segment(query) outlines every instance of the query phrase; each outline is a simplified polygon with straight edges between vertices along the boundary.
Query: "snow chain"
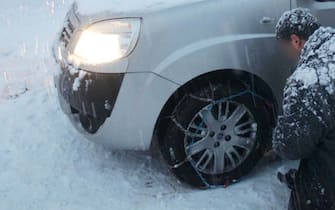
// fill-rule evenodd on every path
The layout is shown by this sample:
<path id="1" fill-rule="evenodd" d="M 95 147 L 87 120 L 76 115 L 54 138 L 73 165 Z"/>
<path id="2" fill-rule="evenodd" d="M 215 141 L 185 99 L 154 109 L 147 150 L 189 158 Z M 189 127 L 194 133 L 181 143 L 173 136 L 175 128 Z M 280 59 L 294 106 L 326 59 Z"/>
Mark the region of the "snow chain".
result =
<path id="1" fill-rule="evenodd" d="M 272 106 L 272 103 L 262 96 L 250 90 L 245 90 L 233 95 L 226 97 L 215 102 L 220 102 L 222 103 L 235 98 L 238 97 L 248 94 L 252 95 L 252 96 L 260 99 L 266 103 L 267 104 L 271 104 Z M 179 123 L 174 116 L 171 116 L 171 119 L 179 129 L 185 133 L 185 135 L 192 137 L 192 134 Z M 193 164 L 191 164 L 195 171 L 198 175 L 205 186 L 212 189 L 219 187 L 209 184 L 207 181 L 199 171 L 194 168 Z M 186 163 L 191 161 L 192 160 L 191 156 L 188 156 L 182 161 L 171 166 L 169 166 L 171 170 L 172 169 L 176 169 L 180 167 Z M 205 98 L 198 97 L 193 95 L 189 95 L 193 98 L 200 100 L 200 101 L 209 102 L 213 103 L 214 101 L 213 99 Z M 230 184 L 228 182 L 226 186 L 225 184 L 224 187 L 226 187 Z"/>

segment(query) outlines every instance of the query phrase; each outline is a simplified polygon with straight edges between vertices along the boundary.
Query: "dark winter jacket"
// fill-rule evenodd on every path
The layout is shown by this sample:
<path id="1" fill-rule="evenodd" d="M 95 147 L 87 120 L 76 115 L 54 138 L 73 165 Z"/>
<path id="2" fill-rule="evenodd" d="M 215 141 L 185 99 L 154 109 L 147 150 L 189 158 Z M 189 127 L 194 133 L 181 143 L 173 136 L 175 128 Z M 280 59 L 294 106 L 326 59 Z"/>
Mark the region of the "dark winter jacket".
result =
<path id="1" fill-rule="evenodd" d="M 276 152 L 284 158 L 291 159 L 301 159 L 300 166 L 296 176 L 291 199 L 296 209 L 303 210 L 316 209 L 321 210 L 328 210 L 335 209 L 335 99 L 335 30 L 331 28 L 326 28 L 322 27 L 313 34 L 306 43 L 301 55 L 300 61 L 296 70 L 287 81 L 284 92 L 283 109 L 283 115 L 279 116 L 273 136 L 273 147 Z"/>

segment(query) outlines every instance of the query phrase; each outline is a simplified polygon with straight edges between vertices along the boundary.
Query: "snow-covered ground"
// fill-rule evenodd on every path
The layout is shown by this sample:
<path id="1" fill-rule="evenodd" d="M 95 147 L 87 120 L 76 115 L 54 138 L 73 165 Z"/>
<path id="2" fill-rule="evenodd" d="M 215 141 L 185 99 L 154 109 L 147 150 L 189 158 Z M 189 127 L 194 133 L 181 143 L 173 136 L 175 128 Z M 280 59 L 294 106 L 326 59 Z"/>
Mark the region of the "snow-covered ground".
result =
<path id="1" fill-rule="evenodd" d="M 285 163 L 263 160 L 254 172 L 240 182 L 226 189 L 221 188 L 204 191 L 192 189 L 181 184 L 162 168 L 160 163 L 146 154 L 131 152 L 113 152 L 85 140 L 73 129 L 67 119 L 62 113 L 58 105 L 52 79 L 52 75 L 56 68 L 51 57 L 50 47 L 59 29 L 65 14 L 71 2 L 67 0 L 13 0 L 1 2 L 0 10 L 0 123 L 0 209 L 7 210 L 50 210 L 85 210 L 112 210 L 178 209 L 182 210 L 190 209 L 265 210 L 281 210 L 286 209 L 289 193 L 285 186 L 278 183 L 276 179 L 276 170 Z"/>

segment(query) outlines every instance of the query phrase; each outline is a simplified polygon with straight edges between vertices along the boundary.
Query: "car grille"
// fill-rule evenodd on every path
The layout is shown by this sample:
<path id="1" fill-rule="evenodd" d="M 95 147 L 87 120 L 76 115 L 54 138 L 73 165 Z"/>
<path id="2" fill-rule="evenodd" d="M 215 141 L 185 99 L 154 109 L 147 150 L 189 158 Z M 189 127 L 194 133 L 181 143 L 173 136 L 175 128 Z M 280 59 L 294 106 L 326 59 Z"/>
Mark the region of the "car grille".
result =
<path id="1" fill-rule="evenodd" d="M 70 42 L 75 29 L 73 24 L 72 24 L 70 19 L 68 19 L 65 24 L 61 33 L 61 35 L 60 39 L 64 44 L 65 47 L 69 47 L 68 46 Z"/>
<path id="2" fill-rule="evenodd" d="M 116 101 L 125 74 L 119 74 L 87 73 L 80 83 L 79 88 L 75 91 L 73 90 L 74 84 L 79 76 L 79 73 L 70 73 L 70 67 L 64 67 L 64 68 L 58 79 L 58 91 L 63 98 L 70 106 L 72 114 L 79 115 L 82 127 L 89 133 L 95 134 L 104 123 L 106 119 L 110 117 Z"/>

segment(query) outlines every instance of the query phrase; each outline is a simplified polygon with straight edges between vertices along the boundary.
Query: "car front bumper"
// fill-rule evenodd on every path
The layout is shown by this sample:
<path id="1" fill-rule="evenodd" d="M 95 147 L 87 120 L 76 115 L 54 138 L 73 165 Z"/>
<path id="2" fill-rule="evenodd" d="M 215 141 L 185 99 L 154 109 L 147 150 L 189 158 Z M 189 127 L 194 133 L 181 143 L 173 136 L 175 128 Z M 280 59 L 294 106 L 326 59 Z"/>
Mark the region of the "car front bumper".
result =
<path id="1" fill-rule="evenodd" d="M 152 63 L 146 60 L 149 51 L 142 48 L 143 44 L 147 46 L 146 42 L 138 42 L 137 50 L 133 52 L 131 56 L 112 63 L 97 65 L 85 65 L 77 64 L 76 68 L 72 67 L 73 61 L 68 57 L 79 31 L 90 23 L 86 18 L 77 16 L 73 8 L 67 15 L 64 27 L 54 45 L 53 50 L 54 57 L 60 71 L 55 77 L 55 81 L 58 91 L 59 100 L 62 110 L 68 117 L 76 129 L 87 139 L 115 150 L 137 150 L 144 151 L 149 149 L 154 135 L 156 123 L 164 106 L 169 98 L 180 86 L 172 81 L 152 72 Z"/>

